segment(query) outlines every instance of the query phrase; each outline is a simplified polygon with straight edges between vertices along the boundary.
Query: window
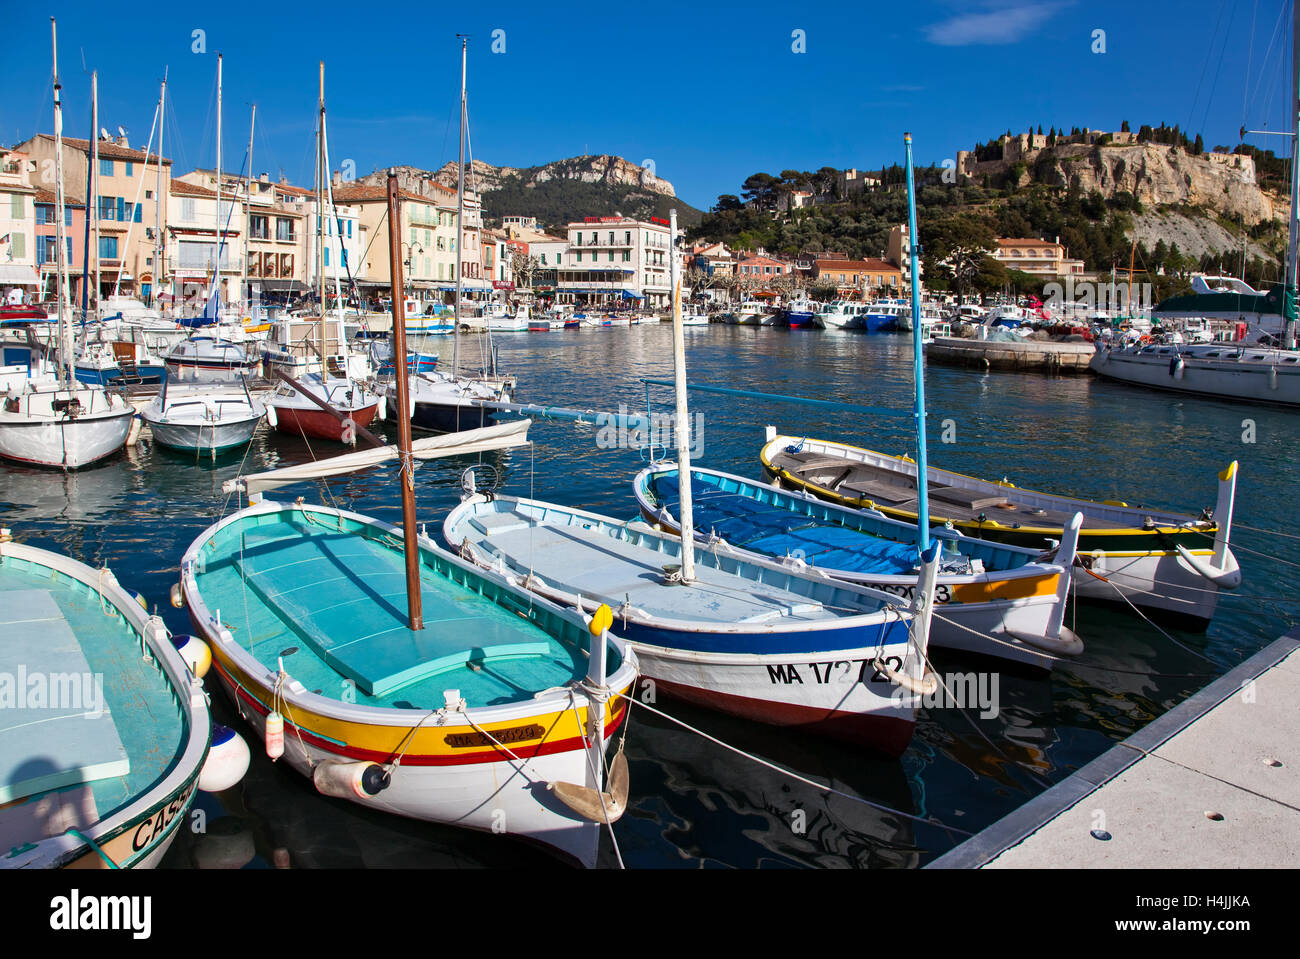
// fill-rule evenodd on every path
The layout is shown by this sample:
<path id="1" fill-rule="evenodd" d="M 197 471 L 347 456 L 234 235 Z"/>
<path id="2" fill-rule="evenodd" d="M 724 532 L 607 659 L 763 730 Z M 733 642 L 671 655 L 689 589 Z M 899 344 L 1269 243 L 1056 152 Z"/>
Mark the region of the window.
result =
<path id="1" fill-rule="evenodd" d="M 115 236 L 100 237 L 99 244 L 99 255 L 100 259 L 116 260 L 118 256 L 116 235 Z"/>
<path id="2" fill-rule="evenodd" d="M 583 232 L 579 231 L 576 236 L 576 245 L 582 245 L 582 233 Z"/>
<path id="3" fill-rule="evenodd" d="M 631 245 L 631 232 L 626 230 L 625 235 L 625 245 Z"/>
<path id="4" fill-rule="evenodd" d="M 269 218 L 264 215 L 250 215 L 249 221 L 250 238 L 264 240 L 269 239 Z"/>
<path id="5" fill-rule="evenodd" d="M 72 220 L 72 209 L 66 206 L 64 211 L 65 221 L 65 226 L 71 226 L 73 221 Z"/>
<path id="6" fill-rule="evenodd" d="M 153 199 L 153 192 L 150 190 L 145 190 L 145 199 Z"/>
<path id="7" fill-rule="evenodd" d="M 133 218 L 133 222 L 139 223 L 142 219 L 142 204 L 134 204 Z"/>
<path id="8" fill-rule="evenodd" d="M 330 266 L 330 251 L 328 247 L 323 248 L 324 260 L 324 266 Z"/>
<path id="9" fill-rule="evenodd" d="M 292 241 L 295 239 L 294 230 L 294 224 L 292 219 L 281 217 L 277 217 L 276 239 L 280 241 Z"/>
<path id="10" fill-rule="evenodd" d="M 34 204 L 34 216 L 36 225 L 40 225 L 53 222 L 54 218 L 53 209 L 49 205 L 41 204 Z"/>
<path id="11" fill-rule="evenodd" d="M 124 169 L 125 176 L 129 177 L 133 176 L 133 165 L 134 165 L 132 161 L 124 161 Z"/>
<path id="12" fill-rule="evenodd" d="M 577 251 L 575 255 L 575 263 L 582 263 L 582 251 Z"/>
<path id="13" fill-rule="evenodd" d="M 614 262 L 614 251 L 610 250 L 608 255 L 609 261 L 610 263 Z"/>
<path id="14" fill-rule="evenodd" d="M 98 199 L 98 217 L 102 220 L 112 220 L 116 219 L 117 202 L 118 198 L 100 196 Z"/>
<path id="15" fill-rule="evenodd" d="M 99 163 L 101 176 L 114 176 L 114 165 L 113 160 L 101 158 Z"/>
<path id="16" fill-rule="evenodd" d="M 609 242 L 612 246 L 615 241 L 615 235 L 614 231 L 609 231 Z"/>
<path id="17" fill-rule="evenodd" d="M 631 258 L 630 251 L 625 250 L 622 254 L 622 258 L 623 262 L 630 262 Z"/>
<path id="18" fill-rule="evenodd" d="M 182 199 L 181 204 L 181 219 L 185 222 L 193 222 L 196 217 L 194 198 L 187 197 Z"/>
<path id="19" fill-rule="evenodd" d="M 351 238 L 353 234 L 353 222 L 349 219 L 347 222 L 347 234 L 348 238 Z"/>

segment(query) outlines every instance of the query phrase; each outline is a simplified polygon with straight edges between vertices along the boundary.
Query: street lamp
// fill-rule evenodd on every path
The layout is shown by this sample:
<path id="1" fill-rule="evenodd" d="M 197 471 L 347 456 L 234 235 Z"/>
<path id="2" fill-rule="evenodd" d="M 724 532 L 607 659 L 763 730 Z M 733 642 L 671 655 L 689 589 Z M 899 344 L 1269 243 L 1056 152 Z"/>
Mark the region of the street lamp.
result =
<path id="1" fill-rule="evenodd" d="M 405 275 L 408 288 L 411 287 L 412 280 L 411 271 L 413 255 L 417 252 L 421 255 L 425 252 L 422 246 L 417 242 L 403 242 L 399 245 L 406 250 L 404 265 L 406 268 Z"/>

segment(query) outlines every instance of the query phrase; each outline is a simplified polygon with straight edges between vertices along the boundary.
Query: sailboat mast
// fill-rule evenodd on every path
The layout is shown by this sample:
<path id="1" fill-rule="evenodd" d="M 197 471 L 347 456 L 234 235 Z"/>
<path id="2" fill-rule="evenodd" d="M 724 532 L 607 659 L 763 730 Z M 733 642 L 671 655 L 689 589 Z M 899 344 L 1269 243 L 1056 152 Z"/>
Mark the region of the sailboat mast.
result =
<path id="1" fill-rule="evenodd" d="M 51 17 L 53 60 L 53 90 L 55 146 L 56 204 L 56 270 L 59 352 L 58 377 L 61 388 L 68 388 L 67 364 L 71 364 L 71 357 L 64 352 L 70 338 L 68 324 L 70 318 L 65 310 L 66 276 L 64 220 L 65 203 L 62 168 L 62 123 L 61 90 L 57 65 L 57 27 L 55 18 Z"/>
<path id="2" fill-rule="evenodd" d="M 1297 292 L 1297 252 L 1297 219 L 1300 215 L 1300 4 L 1293 4 L 1293 33 L 1292 42 L 1293 64 L 1291 95 L 1291 119 L 1294 132 L 1291 169 L 1291 199 L 1288 238 L 1288 249 L 1283 294 L 1290 293 L 1294 305 Z M 1288 313 L 1284 294 L 1282 347 L 1291 351 L 1296 348 L 1296 318 L 1294 312 Z"/>
<path id="3" fill-rule="evenodd" d="M 675 433 L 679 478 L 679 506 L 682 549 L 682 582 L 691 583 L 695 578 L 693 538 L 694 533 L 689 442 L 689 418 L 687 400 L 685 355 L 679 267 L 677 252 L 678 235 L 676 211 L 673 207 L 670 211 L 670 280 L 672 295 L 675 403 Z"/>
<path id="4" fill-rule="evenodd" d="M 221 314 L 221 256 L 224 244 L 224 225 L 222 221 L 221 208 L 222 112 L 222 56 L 219 52 L 217 56 L 217 113 L 216 124 L 217 128 L 216 147 L 216 201 L 217 233 L 216 256 L 214 267 L 214 288 L 216 292 L 216 302 L 214 310 L 214 318 L 219 322 Z"/>
<path id="5" fill-rule="evenodd" d="M 248 269 L 249 247 L 251 228 L 251 191 L 256 104 L 253 103 L 250 120 L 250 131 L 247 162 L 245 213 L 243 228 L 243 259 L 241 275 L 241 301 L 243 305 L 243 312 L 251 318 L 249 299 Z"/>
<path id="6" fill-rule="evenodd" d="M 387 183 L 387 197 L 390 238 L 390 268 L 394 292 L 392 299 L 393 333 L 399 456 L 401 464 L 400 475 L 403 515 L 409 627 L 413 630 L 424 629 L 419 572 L 419 555 L 414 495 L 411 420 L 405 411 L 409 410 L 404 304 L 399 292 L 402 286 L 400 203 L 397 175 L 390 171 Z"/>
<path id="7" fill-rule="evenodd" d="M 97 84 L 97 71 L 92 71 L 92 155 L 91 170 L 93 179 L 94 229 L 95 282 L 94 296 L 96 317 L 100 316 L 100 298 L 102 287 L 100 253 L 100 199 L 97 195 L 99 174 L 99 130 Z M 83 315 L 83 330 L 85 320 Z"/>
<path id="8" fill-rule="evenodd" d="M 920 310 L 918 255 L 919 243 L 916 214 L 911 134 L 905 133 L 909 227 L 909 252 L 912 314 L 914 319 L 913 340 L 915 395 L 914 417 L 917 441 L 917 460 L 918 522 L 917 541 L 919 553 L 924 556 L 929 547 L 928 474 L 925 417 L 924 367 L 922 353 L 923 327 Z"/>
<path id="9" fill-rule="evenodd" d="M 159 106 L 159 143 L 157 173 L 157 184 L 155 192 L 156 204 L 156 219 L 154 253 L 154 291 L 152 299 L 157 304 L 159 294 L 162 289 L 163 262 L 162 258 L 163 244 L 163 207 L 165 200 L 163 189 L 162 157 L 163 153 L 163 139 L 165 124 L 166 69 L 161 86 Z"/>
<path id="10" fill-rule="evenodd" d="M 453 348 L 453 379 L 458 375 L 458 341 L 464 262 L 463 242 L 464 238 L 464 188 L 465 174 L 464 159 L 466 112 L 466 72 L 467 38 L 462 37 L 462 57 L 458 170 L 456 287 L 454 309 Z"/>
<path id="11" fill-rule="evenodd" d="M 324 122 L 324 63 L 319 61 L 319 70 L 317 145 L 316 170 L 317 238 L 316 267 L 317 271 L 320 314 L 318 322 L 318 335 L 322 384 L 327 375 L 327 353 L 326 330 L 325 281 L 323 269 L 324 255 L 323 249 L 324 239 L 324 204 L 323 200 L 325 176 L 323 154 Z"/>

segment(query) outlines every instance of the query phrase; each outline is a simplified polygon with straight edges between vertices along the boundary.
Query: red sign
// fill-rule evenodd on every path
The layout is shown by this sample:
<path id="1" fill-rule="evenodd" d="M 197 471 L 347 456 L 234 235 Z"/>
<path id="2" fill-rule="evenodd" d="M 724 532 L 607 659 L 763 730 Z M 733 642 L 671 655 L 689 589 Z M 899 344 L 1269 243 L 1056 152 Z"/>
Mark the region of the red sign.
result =
<path id="1" fill-rule="evenodd" d="M 493 285 L 494 289 L 507 290 L 513 290 L 514 286 L 513 282 L 499 281 L 493 281 Z"/>

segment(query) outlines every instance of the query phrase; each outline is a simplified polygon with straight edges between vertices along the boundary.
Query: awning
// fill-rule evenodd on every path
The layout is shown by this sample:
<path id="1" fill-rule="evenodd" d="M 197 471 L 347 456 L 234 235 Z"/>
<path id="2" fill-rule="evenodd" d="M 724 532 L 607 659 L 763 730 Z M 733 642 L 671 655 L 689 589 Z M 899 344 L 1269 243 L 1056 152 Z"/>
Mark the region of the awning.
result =
<path id="1" fill-rule="evenodd" d="M 11 286 L 30 286 L 39 287 L 41 284 L 33 268 L 25 265 L 9 263 L 0 263 L 0 285 Z"/>
<path id="2" fill-rule="evenodd" d="M 296 280 L 274 279 L 257 279 L 249 281 L 251 286 L 257 287 L 268 292 L 307 292 L 309 288 L 304 282 Z"/>

